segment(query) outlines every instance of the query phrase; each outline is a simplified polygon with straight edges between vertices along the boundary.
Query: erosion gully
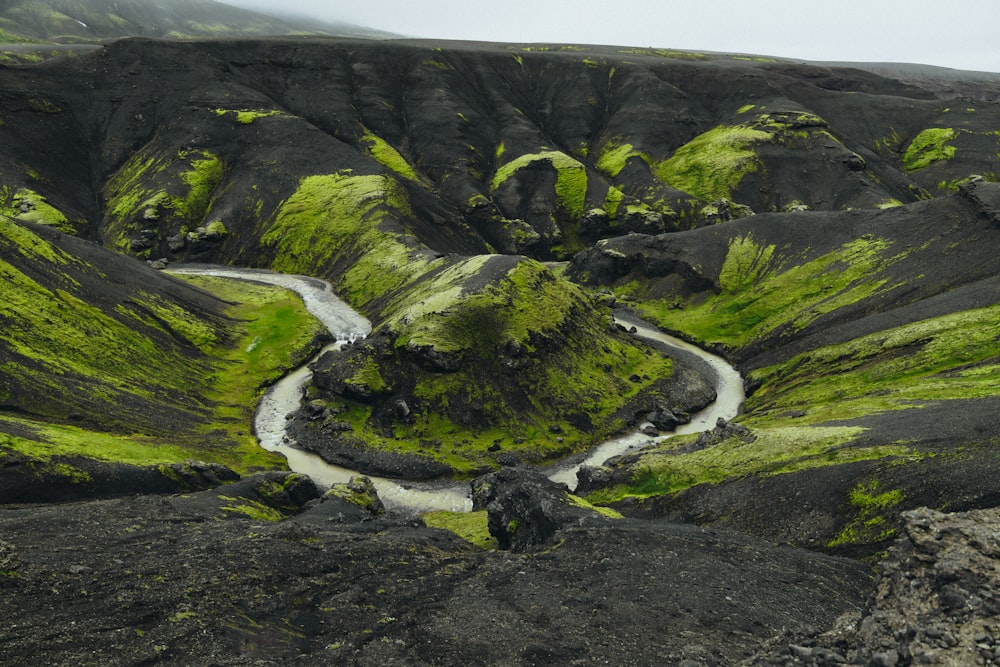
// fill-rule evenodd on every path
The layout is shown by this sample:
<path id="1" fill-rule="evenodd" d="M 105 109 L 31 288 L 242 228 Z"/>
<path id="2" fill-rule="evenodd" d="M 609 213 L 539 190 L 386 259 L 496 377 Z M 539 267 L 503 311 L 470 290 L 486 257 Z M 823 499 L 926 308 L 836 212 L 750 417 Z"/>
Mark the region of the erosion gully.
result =
<path id="1" fill-rule="evenodd" d="M 371 323 L 338 298 L 329 283 L 320 279 L 261 270 L 201 265 L 188 265 L 168 270 L 172 274 L 214 276 L 275 285 L 294 291 L 301 296 L 307 309 L 327 327 L 336 342 L 326 346 L 314 357 L 270 387 L 261 400 L 254 419 L 254 429 L 261 446 L 286 457 L 290 469 L 310 476 L 319 486 L 347 482 L 359 472 L 330 464 L 313 454 L 296 448 L 286 430 L 287 416 L 298 409 L 303 395 L 303 388 L 311 376 L 310 365 L 318 356 L 330 350 L 338 350 L 346 344 L 365 337 L 371 332 Z M 691 421 L 672 432 L 654 438 L 637 431 L 604 442 L 583 455 L 575 457 L 547 469 L 550 478 L 574 488 L 577 481 L 576 474 L 580 467 L 600 465 L 609 458 L 636 450 L 677 435 L 696 433 L 713 428 L 719 418 L 729 420 L 736 416 L 744 400 L 743 380 L 738 371 L 722 358 L 675 337 L 665 334 L 636 318 L 630 318 L 623 323 L 637 336 L 699 364 L 714 380 L 717 398 L 710 406 L 691 416 Z M 410 482 L 366 475 L 374 484 L 383 503 L 390 509 L 417 512 L 438 510 L 470 511 L 472 506 L 468 482 Z"/>

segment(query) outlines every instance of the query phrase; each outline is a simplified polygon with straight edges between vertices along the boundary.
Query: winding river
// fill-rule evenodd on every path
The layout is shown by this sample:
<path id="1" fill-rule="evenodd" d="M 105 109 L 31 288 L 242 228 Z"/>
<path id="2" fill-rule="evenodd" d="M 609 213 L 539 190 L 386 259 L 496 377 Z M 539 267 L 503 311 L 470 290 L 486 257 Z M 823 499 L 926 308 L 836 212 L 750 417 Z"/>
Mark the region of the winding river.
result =
<path id="1" fill-rule="evenodd" d="M 264 395 L 255 416 L 254 427 L 261 446 L 285 456 L 291 470 L 309 475 L 318 485 L 327 486 L 348 481 L 357 471 L 329 464 L 316 455 L 296 448 L 285 431 L 287 416 L 299 407 L 303 388 L 312 375 L 309 366 L 320 354 L 366 336 L 371 332 L 371 324 L 336 296 L 329 283 L 315 278 L 277 273 L 264 270 L 190 265 L 171 269 L 168 273 L 213 276 L 271 284 L 295 291 L 300 295 L 307 309 L 326 326 L 338 341 L 327 346 L 315 357 L 272 386 Z M 577 470 L 584 465 L 599 465 L 610 458 L 674 436 L 712 429 L 719 418 L 730 419 L 736 416 L 745 397 L 741 375 L 723 359 L 686 342 L 663 333 L 637 320 L 628 320 L 623 324 L 634 328 L 634 334 L 702 364 L 715 381 L 717 398 L 710 406 L 692 416 L 691 422 L 677 428 L 674 432 L 653 438 L 637 432 L 609 440 L 590 451 L 584 458 L 576 457 L 570 463 L 552 467 L 549 477 L 575 488 Z M 373 482 L 386 507 L 421 512 L 435 510 L 469 511 L 472 505 L 468 482 L 408 482 L 367 475 Z"/>

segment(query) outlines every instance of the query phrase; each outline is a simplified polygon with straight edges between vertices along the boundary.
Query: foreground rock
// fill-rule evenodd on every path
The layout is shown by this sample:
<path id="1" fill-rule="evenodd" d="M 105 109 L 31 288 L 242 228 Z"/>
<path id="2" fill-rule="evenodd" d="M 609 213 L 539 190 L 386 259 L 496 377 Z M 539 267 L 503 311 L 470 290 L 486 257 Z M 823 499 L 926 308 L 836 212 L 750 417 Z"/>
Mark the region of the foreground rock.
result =
<path id="1" fill-rule="evenodd" d="M 487 510 L 489 531 L 497 540 L 500 548 L 520 552 L 537 551 L 552 544 L 560 530 L 573 526 L 596 524 L 600 525 L 609 518 L 622 518 L 617 512 L 591 506 L 569 492 L 565 485 L 553 481 L 540 472 L 523 468 L 506 468 L 482 477 L 472 482 L 473 510 Z"/>
<path id="2" fill-rule="evenodd" d="M 551 546 L 534 554 L 480 551 L 448 532 L 427 528 L 414 519 L 337 516 L 334 497 L 319 503 L 319 492 L 300 475 L 279 473 L 183 496 L 147 496 L 48 506 L 8 507 L 0 511 L 0 596 L 0 663 L 136 665 L 143 664 L 384 664 L 680 664 L 684 659 L 707 665 L 732 664 L 753 655 L 760 645 L 785 629 L 799 642 L 845 613 L 858 610 L 871 589 L 869 569 L 855 562 L 772 545 L 733 534 L 671 523 L 602 519 L 560 525 Z M 359 479 L 348 496 L 368 497 Z"/>
<path id="3" fill-rule="evenodd" d="M 841 617 L 831 630 L 810 641 L 789 644 L 749 664 L 812 665 L 842 664 L 871 665 L 990 665 L 1000 663 L 1000 510 L 992 509 L 949 514 L 923 508 L 904 513 L 905 531 L 881 566 L 876 590 L 865 611 Z"/>

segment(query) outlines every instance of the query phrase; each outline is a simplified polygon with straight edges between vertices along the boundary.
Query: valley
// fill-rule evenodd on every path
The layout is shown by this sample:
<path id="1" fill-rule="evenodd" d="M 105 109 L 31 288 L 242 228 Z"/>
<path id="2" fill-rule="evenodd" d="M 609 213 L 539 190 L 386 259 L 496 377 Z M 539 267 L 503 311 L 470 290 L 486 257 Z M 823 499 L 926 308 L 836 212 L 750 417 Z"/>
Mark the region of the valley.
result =
<path id="1" fill-rule="evenodd" d="M 897 574 L 895 553 L 928 548 L 921 527 L 961 525 L 996 509 L 1000 211 L 1000 107 L 987 96 L 955 98 L 953 81 L 783 60 L 657 49 L 300 37 L 169 41 L 133 37 L 36 63 L 0 65 L 0 561 L 4 617 L 25 620 L 5 631 L 0 662 L 44 654 L 67 665 L 92 649 L 101 664 L 242 664 L 300 656 L 328 664 L 469 664 L 572 664 L 631 657 L 670 664 L 781 664 L 792 645 L 866 665 L 892 632 L 872 621 L 845 640 L 822 634 L 845 614 L 859 621 L 874 614 L 875 566 Z M 297 446 L 332 464 L 399 481 L 470 489 L 472 511 L 419 516 L 352 479 L 311 479 L 266 446 L 252 416 L 268 387 L 312 358 L 284 408 L 271 408 Z M 245 281 L 179 275 L 190 263 L 324 280 L 354 313 L 344 331 L 367 334 L 321 353 L 336 338 L 288 291 Z M 691 353 L 644 342 L 631 330 L 661 330 L 718 354 L 744 375 L 745 403 L 719 423 L 696 420 L 718 395 L 717 374 Z M 921 623 L 992 623 L 992 582 L 957 575 L 949 584 L 963 591 L 964 602 L 924 611 Z M 674 436 L 585 465 L 565 490 L 543 478 L 602 442 L 639 430 Z M 910 644 L 897 639 L 896 660 L 918 660 Z"/>

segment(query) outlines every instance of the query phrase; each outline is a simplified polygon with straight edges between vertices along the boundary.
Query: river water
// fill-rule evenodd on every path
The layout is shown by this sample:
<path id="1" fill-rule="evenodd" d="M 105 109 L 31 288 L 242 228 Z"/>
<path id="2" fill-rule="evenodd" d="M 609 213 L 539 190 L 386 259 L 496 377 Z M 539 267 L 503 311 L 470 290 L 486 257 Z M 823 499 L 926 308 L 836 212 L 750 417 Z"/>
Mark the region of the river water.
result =
<path id="1" fill-rule="evenodd" d="M 630 320 L 627 324 L 635 327 L 634 335 L 698 358 L 715 378 L 717 398 L 710 406 L 693 415 L 690 423 L 680 426 L 673 432 L 653 438 L 637 432 L 609 440 L 590 451 L 583 460 L 552 468 L 549 477 L 575 488 L 576 472 L 583 465 L 597 466 L 611 457 L 635 450 L 677 435 L 699 432 L 713 428 L 718 418 L 731 419 L 737 415 L 745 397 L 741 375 L 722 358 L 639 322 Z M 286 432 L 287 416 L 299 407 L 305 385 L 311 377 L 309 366 L 318 355 L 268 388 L 261 401 L 254 419 L 255 432 L 262 447 L 286 456 L 290 470 L 309 475 L 318 485 L 325 486 L 349 481 L 356 471 L 330 464 L 313 454 L 296 448 Z M 190 265 L 168 270 L 174 274 L 204 275 L 252 281 L 280 286 L 298 293 L 309 311 L 325 324 L 337 342 L 327 346 L 319 354 L 366 336 L 371 332 L 371 323 L 337 297 L 328 282 L 311 277 L 283 274 L 262 270 Z M 468 482 L 409 482 L 367 475 L 373 482 L 383 503 L 388 507 L 420 512 L 436 510 L 469 511 L 472 506 Z"/>

